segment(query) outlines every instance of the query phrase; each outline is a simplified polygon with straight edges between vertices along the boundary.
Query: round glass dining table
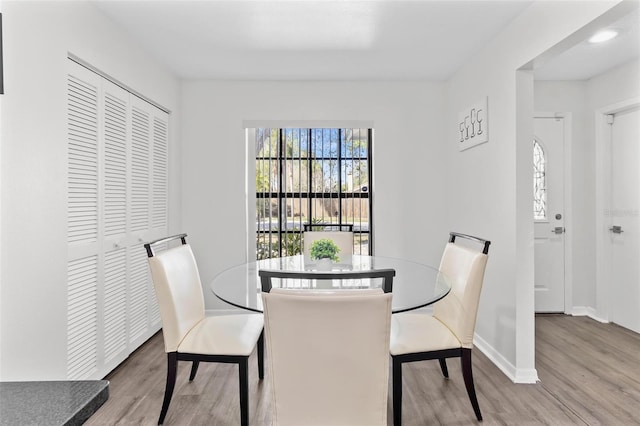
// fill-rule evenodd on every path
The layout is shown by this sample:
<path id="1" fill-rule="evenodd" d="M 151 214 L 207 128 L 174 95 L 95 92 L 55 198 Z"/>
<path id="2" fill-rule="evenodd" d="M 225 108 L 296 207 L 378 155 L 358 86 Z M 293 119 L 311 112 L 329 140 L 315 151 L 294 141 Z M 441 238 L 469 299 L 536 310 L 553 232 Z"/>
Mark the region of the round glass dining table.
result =
<path id="1" fill-rule="evenodd" d="M 349 273 L 367 272 L 383 269 L 395 269 L 392 290 L 392 312 L 397 313 L 412 310 L 427 306 L 441 299 L 449 293 L 451 287 L 449 278 L 437 269 L 427 265 L 407 260 L 375 256 L 353 255 L 348 263 L 332 264 L 329 269 L 321 268 L 314 262 L 310 262 L 302 255 L 295 256 L 267 259 L 245 263 L 225 270 L 215 276 L 210 286 L 212 291 L 219 299 L 231 305 L 244 309 L 257 312 L 263 311 L 259 270 L 292 272 L 296 278 L 273 279 L 273 287 L 290 288 L 301 290 L 308 289 L 322 291 L 335 291 L 368 288 L 381 288 L 382 280 L 370 278 L 349 279 Z M 320 275 L 324 278 L 329 274 L 339 275 L 340 279 L 315 279 L 314 274 Z M 299 273 L 299 279 L 295 273 Z"/>

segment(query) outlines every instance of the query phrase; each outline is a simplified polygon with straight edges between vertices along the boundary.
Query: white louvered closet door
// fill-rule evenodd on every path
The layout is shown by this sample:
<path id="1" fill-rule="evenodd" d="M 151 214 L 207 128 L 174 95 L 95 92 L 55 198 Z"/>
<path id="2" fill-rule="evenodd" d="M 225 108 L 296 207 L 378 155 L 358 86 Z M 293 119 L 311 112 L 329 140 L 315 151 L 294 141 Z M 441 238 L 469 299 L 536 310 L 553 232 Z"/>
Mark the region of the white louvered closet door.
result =
<path id="1" fill-rule="evenodd" d="M 161 323 L 157 301 L 147 265 L 147 257 L 143 243 L 167 235 L 168 225 L 168 178 L 167 174 L 168 136 L 168 114 L 136 97 L 132 97 L 131 180 L 131 230 L 136 242 L 129 247 L 132 274 L 130 285 L 131 332 L 129 337 L 131 345 L 136 347 L 150 337 L 148 329 L 157 330 Z"/>
<path id="2" fill-rule="evenodd" d="M 131 345 L 135 346 L 140 344 L 146 340 L 149 321 L 149 308 L 151 296 L 149 292 L 149 274 L 147 264 L 147 255 L 142 245 L 146 238 L 150 227 L 150 198 L 151 182 L 149 170 L 150 166 L 151 136 L 151 115 L 145 102 L 133 98 L 132 105 L 131 171 L 130 191 L 131 197 L 130 205 L 131 231 L 139 242 L 128 248 L 132 274 L 129 283 L 130 328 L 129 341 Z"/>
<path id="3" fill-rule="evenodd" d="M 110 82 L 103 80 L 102 85 L 103 116 L 101 170 L 101 201 L 102 247 L 100 251 L 102 269 L 99 282 L 102 312 L 98 336 L 102 338 L 99 352 L 104 369 L 109 370 L 114 368 L 128 356 L 131 349 L 127 342 L 129 310 L 127 304 L 127 282 L 130 277 L 130 269 L 127 258 L 128 232 L 128 221 L 127 217 L 128 205 L 129 158 L 130 122 L 130 93 Z"/>
<path id="4" fill-rule="evenodd" d="M 68 275 L 68 379 L 102 378 L 159 329 L 161 325 L 155 295 L 149 273 L 144 242 L 167 235 L 167 140 L 168 114 L 81 66 L 73 63 L 68 81 L 68 158 L 69 164 L 68 187 L 68 242 L 69 246 Z"/>
<path id="5" fill-rule="evenodd" d="M 101 81 L 99 77 L 79 67 L 68 75 L 67 87 L 68 97 L 68 225 L 67 232 L 68 246 L 67 309 L 67 378 L 72 379 L 79 379 L 93 376 L 98 373 L 97 347 L 98 333 L 97 329 L 98 317 L 99 221 L 99 141 L 100 125 L 99 121 Z"/>
<path id="6" fill-rule="evenodd" d="M 152 110 L 152 139 L 151 162 L 152 177 L 151 224 L 152 234 L 155 236 L 163 236 L 167 235 L 168 229 L 168 202 L 169 202 L 168 191 L 168 114 L 154 107 Z M 161 326 L 161 319 L 154 288 L 151 280 L 149 280 L 150 308 L 150 321 L 151 327 L 156 329 Z M 162 250 L 168 247 L 158 247 Z"/>

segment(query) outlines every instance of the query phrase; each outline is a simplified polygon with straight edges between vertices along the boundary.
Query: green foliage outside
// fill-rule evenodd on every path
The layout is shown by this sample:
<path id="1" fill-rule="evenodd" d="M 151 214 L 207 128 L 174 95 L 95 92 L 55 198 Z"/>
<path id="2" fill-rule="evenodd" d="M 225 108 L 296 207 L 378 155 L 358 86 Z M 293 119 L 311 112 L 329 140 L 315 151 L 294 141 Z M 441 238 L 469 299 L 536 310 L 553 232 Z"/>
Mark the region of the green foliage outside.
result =
<path id="1" fill-rule="evenodd" d="M 297 233 L 288 233 L 284 235 L 283 249 L 284 253 L 283 256 L 293 256 L 302 253 L 302 238 L 301 234 Z"/>
<path id="2" fill-rule="evenodd" d="M 310 247 L 310 255 L 311 259 L 319 259 L 328 258 L 332 260 L 337 262 L 339 259 L 337 253 L 341 251 L 338 246 L 330 239 L 321 239 L 314 241 Z"/>
<path id="3" fill-rule="evenodd" d="M 282 246 L 282 253 L 280 253 L 279 241 L 258 241 L 257 246 L 257 259 L 259 260 L 284 256 L 294 256 L 302 253 L 302 235 L 299 233 L 287 233 L 282 236 L 283 243 Z"/>

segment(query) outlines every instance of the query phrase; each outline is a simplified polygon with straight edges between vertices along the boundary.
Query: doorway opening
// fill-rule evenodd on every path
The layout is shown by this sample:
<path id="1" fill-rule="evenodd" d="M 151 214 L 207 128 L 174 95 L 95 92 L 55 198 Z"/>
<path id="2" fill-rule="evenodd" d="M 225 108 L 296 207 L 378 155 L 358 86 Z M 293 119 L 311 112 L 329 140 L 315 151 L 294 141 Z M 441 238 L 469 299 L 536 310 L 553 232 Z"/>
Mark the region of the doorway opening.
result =
<path id="1" fill-rule="evenodd" d="M 571 167 L 570 158 L 572 113 L 536 113 L 534 118 L 533 161 L 533 178 L 534 194 L 533 198 L 535 313 L 566 313 L 571 305 L 571 240 L 566 237 L 566 231 L 571 228 L 571 210 L 566 206 L 572 192 L 570 173 Z"/>

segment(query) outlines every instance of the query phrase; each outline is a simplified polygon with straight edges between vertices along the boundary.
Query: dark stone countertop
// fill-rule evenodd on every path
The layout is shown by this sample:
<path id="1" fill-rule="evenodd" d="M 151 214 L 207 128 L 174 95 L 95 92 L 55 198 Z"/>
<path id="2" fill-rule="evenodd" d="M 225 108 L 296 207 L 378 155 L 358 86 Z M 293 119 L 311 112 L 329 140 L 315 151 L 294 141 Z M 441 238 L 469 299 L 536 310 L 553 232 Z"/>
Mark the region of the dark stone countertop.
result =
<path id="1" fill-rule="evenodd" d="M 0 426 L 35 426 L 82 425 L 109 397 L 109 382 L 105 380 L 89 380 L 87 381 L 48 381 L 26 382 L 0 382 Z"/>

